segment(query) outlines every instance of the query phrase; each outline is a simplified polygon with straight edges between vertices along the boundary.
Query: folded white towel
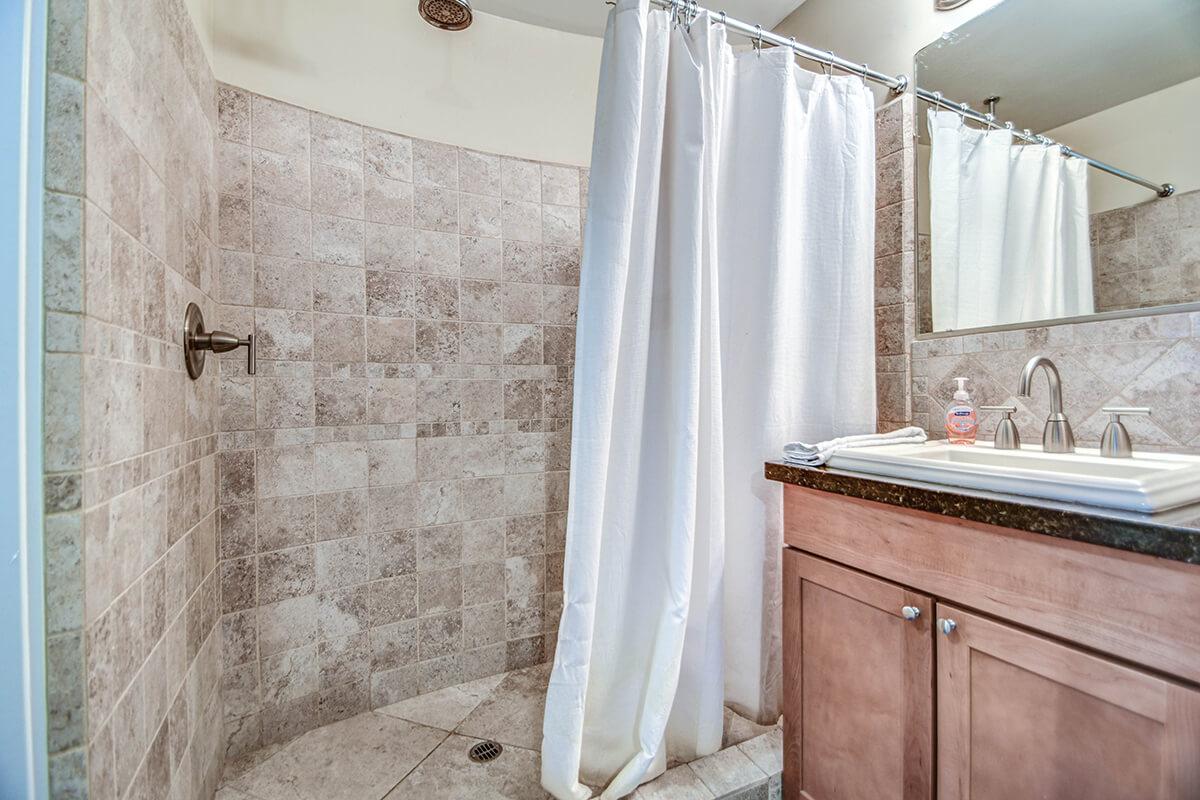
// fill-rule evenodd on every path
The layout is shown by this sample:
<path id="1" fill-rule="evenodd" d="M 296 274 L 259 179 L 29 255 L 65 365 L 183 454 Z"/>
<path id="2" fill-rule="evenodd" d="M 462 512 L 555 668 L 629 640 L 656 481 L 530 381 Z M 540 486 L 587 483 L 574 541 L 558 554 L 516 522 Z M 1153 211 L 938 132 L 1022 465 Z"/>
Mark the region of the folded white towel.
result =
<path id="1" fill-rule="evenodd" d="M 927 439 L 926 433 L 921 427 L 912 426 L 881 434 L 864 434 L 841 437 L 831 440 L 814 444 L 795 442 L 784 445 L 783 460 L 788 463 L 807 466 L 824 465 L 837 450 L 887 444 L 911 444 L 924 443 Z"/>

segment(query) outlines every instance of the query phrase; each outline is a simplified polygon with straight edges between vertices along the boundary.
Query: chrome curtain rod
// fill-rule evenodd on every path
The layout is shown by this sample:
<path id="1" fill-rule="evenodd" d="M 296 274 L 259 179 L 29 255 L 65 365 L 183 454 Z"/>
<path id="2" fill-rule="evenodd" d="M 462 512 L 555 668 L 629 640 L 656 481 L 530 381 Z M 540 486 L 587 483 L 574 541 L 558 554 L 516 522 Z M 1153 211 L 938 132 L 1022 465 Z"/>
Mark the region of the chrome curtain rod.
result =
<path id="1" fill-rule="evenodd" d="M 764 29 L 761 25 L 753 25 L 727 16 L 724 11 L 714 12 L 700 6 L 696 0 L 650 0 L 650 4 L 674 11 L 688 18 L 693 18 L 702 11 L 707 11 L 712 17 L 718 17 L 726 28 L 750 37 L 760 45 L 764 43 L 790 48 L 801 57 L 846 71 L 889 87 L 894 94 L 903 94 L 909 85 L 909 78 L 905 75 L 892 76 L 870 69 L 868 65 L 855 63 L 837 56 L 831 51 L 822 51 Z"/>
<path id="2" fill-rule="evenodd" d="M 653 5 L 670 10 L 690 20 L 703 11 L 719 18 L 726 28 L 749 37 L 759 44 L 765 43 L 790 48 L 798 55 L 808 60 L 831 66 L 886 86 L 895 94 L 903 94 L 909 86 L 909 78 L 905 75 L 892 76 L 870 69 L 868 65 L 855 63 L 837 56 L 831 51 L 822 51 L 766 30 L 760 25 L 753 25 L 727 16 L 724 11 L 714 12 L 699 5 L 698 0 L 648 0 Z M 1063 156 L 1083 159 L 1091 167 L 1142 186 L 1156 192 L 1159 197 L 1169 197 L 1176 191 L 1172 183 L 1158 184 L 1078 152 L 1068 146 L 1027 130 L 1018 131 L 1010 121 L 1000 125 L 992 114 L 984 114 L 970 108 L 969 104 L 946 100 L 940 93 L 914 86 L 914 95 L 927 102 L 954 111 L 963 117 L 991 128 L 1009 130 L 1016 137 L 1026 142 L 1058 146 Z M 615 4 L 613 0 L 606 0 L 610 6 Z"/>
<path id="3" fill-rule="evenodd" d="M 1080 158 L 1090 166 L 1099 170 L 1150 189 L 1163 198 L 1171 196 L 1175 192 L 1175 188 L 1171 183 L 1158 184 L 1096 159 L 1092 158 L 1046 136 L 1032 133 L 1029 129 L 1017 130 L 1012 122 L 999 123 L 993 114 L 975 111 L 966 103 L 957 103 L 945 99 L 940 92 L 931 92 L 920 87 L 914 87 L 914 92 L 917 97 L 929 103 L 952 111 L 964 118 L 978 123 L 990 129 L 1007 130 L 1015 137 L 1029 143 L 1047 145 L 1057 145 L 1063 156 Z"/>

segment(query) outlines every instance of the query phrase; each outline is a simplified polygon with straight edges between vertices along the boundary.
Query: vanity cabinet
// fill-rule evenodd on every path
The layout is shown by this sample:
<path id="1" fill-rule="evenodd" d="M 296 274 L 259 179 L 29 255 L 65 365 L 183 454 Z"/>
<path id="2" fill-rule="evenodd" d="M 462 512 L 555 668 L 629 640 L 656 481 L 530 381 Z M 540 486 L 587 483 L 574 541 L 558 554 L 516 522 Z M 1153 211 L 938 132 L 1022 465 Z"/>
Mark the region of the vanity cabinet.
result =
<path id="1" fill-rule="evenodd" d="M 932 620 L 935 606 L 931 597 L 789 549 L 784 552 L 785 620 L 785 794 L 789 797 L 829 800 L 851 797 L 927 800 L 931 797 L 933 672 Z"/>
<path id="2" fill-rule="evenodd" d="M 1200 796 L 1200 567 L 793 486 L 785 486 L 784 619 L 784 795 L 787 800 L 992 800 L 1020 798 L 1055 800 L 1197 800 Z"/>
<path id="3" fill-rule="evenodd" d="M 937 733 L 938 797 L 942 800 L 997 800 L 1015 798 L 1122 800 L 1129 798 L 1156 800 L 1200 797 L 1200 690 L 1122 664 L 943 603 L 937 603 L 939 619 L 956 623 L 951 633 L 937 635 Z"/>

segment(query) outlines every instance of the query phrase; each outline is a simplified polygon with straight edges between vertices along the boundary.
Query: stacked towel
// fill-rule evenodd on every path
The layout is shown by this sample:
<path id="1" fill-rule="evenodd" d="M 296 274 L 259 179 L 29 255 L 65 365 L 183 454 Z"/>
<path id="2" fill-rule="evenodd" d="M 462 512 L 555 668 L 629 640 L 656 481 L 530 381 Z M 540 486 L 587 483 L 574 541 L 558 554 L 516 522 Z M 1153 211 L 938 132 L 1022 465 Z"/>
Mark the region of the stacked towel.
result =
<path id="1" fill-rule="evenodd" d="M 814 444 L 799 442 L 789 443 L 784 446 L 783 460 L 790 464 L 806 466 L 817 466 L 825 464 L 835 452 L 844 449 L 889 444 L 916 444 L 925 442 L 928 438 L 923 428 L 912 426 L 881 434 L 867 434 L 848 436 Z"/>

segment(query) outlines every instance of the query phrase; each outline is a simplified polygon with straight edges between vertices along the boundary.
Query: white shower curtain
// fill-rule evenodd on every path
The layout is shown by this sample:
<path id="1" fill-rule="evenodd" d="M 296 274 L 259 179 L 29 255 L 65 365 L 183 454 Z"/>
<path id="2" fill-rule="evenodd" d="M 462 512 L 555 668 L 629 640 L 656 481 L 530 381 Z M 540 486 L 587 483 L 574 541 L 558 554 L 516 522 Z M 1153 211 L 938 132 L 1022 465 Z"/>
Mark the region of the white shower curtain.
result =
<path id="1" fill-rule="evenodd" d="M 951 330 L 1089 314 L 1094 311 L 1087 194 L 1087 165 L 1082 159 L 1062 157 L 1057 146 L 1017 144 L 1008 130 L 985 131 L 967 126 L 956 112 L 929 110 L 928 123 L 931 138 L 930 169 L 931 298 L 934 330 Z"/>
<path id="2" fill-rule="evenodd" d="M 620 0 L 610 16 L 603 52 L 579 305 L 564 607 L 546 705 L 542 759 L 542 784 L 558 798 L 589 798 L 585 783 L 607 786 L 603 798 L 621 797 L 664 770 L 668 757 L 688 759 L 720 749 L 724 704 L 765 722 L 779 715 L 781 671 L 780 569 L 781 490 L 763 479 L 763 460 L 779 457 L 782 443 L 875 430 L 873 291 L 874 112 L 871 92 L 855 77 L 829 77 L 801 70 L 785 48 L 734 55 L 720 22 L 703 14 L 687 30 L 642 0 Z"/>

